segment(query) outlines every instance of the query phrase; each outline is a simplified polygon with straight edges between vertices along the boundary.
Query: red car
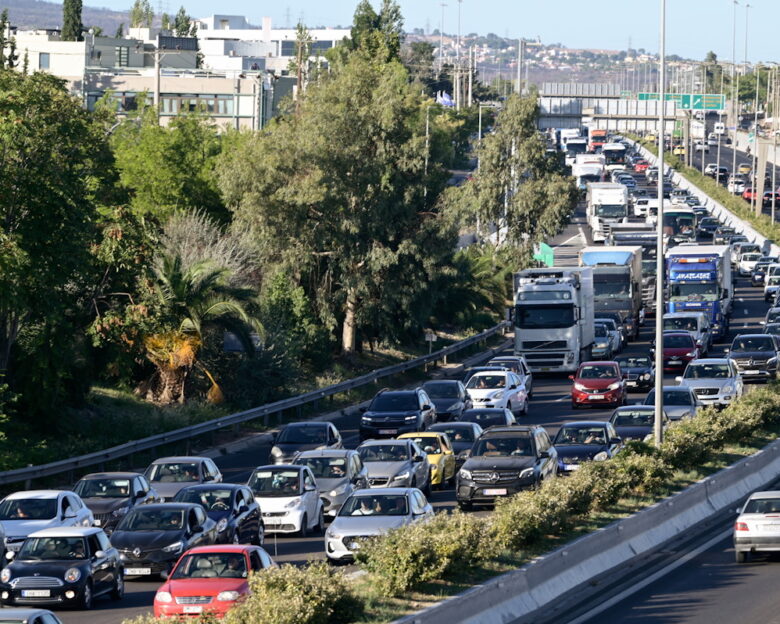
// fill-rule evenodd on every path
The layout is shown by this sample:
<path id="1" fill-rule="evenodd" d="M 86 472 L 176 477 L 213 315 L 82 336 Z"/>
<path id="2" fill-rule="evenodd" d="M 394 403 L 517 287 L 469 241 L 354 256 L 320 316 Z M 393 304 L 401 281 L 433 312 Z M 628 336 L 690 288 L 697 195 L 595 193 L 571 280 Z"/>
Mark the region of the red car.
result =
<path id="1" fill-rule="evenodd" d="M 592 405 L 617 407 L 626 404 L 626 394 L 622 374 L 618 363 L 613 361 L 590 361 L 581 364 L 576 374 L 568 377 L 574 382 L 572 388 L 572 408 L 576 409 L 582 406 L 588 406 Z"/>
<path id="2" fill-rule="evenodd" d="M 634 164 L 634 170 L 637 172 L 645 172 L 649 167 L 649 163 L 645 160 L 640 160 L 635 163 Z"/>
<path id="3" fill-rule="evenodd" d="M 746 201 L 751 202 L 754 200 L 756 191 L 755 191 L 754 187 L 747 187 L 742 194 L 742 198 Z"/>
<path id="4" fill-rule="evenodd" d="M 262 547 L 246 545 L 213 545 L 194 548 L 184 553 L 177 562 L 167 580 L 157 591 L 154 601 L 154 617 L 175 616 L 196 616 L 202 613 L 211 613 L 221 618 L 236 602 L 249 593 L 248 577 L 250 573 L 277 566 Z"/>
<path id="5" fill-rule="evenodd" d="M 684 371 L 688 363 L 698 358 L 700 354 L 699 349 L 694 338 L 689 332 L 681 331 L 664 332 L 663 345 L 663 367 L 666 372 Z"/>

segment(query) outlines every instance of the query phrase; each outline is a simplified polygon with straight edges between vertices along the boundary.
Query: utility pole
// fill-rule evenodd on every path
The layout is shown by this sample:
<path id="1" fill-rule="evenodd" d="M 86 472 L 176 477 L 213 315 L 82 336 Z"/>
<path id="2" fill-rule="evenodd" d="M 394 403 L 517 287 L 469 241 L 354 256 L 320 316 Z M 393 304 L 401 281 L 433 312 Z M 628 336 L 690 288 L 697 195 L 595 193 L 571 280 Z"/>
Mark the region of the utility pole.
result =
<path id="1" fill-rule="evenodd" d="M 518 61 L 517 80 L 517 84 L 516 91 L 518 95 L 522 96 L 522 74 L 524 45 L 524 41 L 522 37 L 518 41 Z"/>
<path id="2" fill-rule="evenodd" d="M 473 46 L 469 46 L 469 62 L 468 85 L 468 106 L 471 107 L 472 106 L 473 84 L 473 59 L 475 56 L 475 51 Z"/>
<path id="3" fill-rule="evenodd" d="M 154 51 L 154 70 L 155 74 L 154 93 L 154 107 L 159 119 L 160 107 L 161 76 L 161 52 L 158 46 Z"/>
<path id="4" fill-rule="evenodd" d="M 443 31 L 444 17 L 444 10 L 447 5 L 445 2 L 440 3 L 441 9 L 440 34 L 440 74 L 443 70 L 443 63 L 444 65 L 443 56 L 443 50 L 444 52 L 443 43 L 443 39 L 444 35 Z"/>
<path id="5" fill-rule="evenodd" d="M 739 113 L 739 97 L 738 93 L 739 83 L 739 76 L 736 72 L 736 19 L 737 7 L 739 3 L 738 0 L 733 0 L 733 31 L 732 54 L 731 82 L 732 92 L 733 135 L 732 146 L 732 164 L 731 175 L 736 175 L 737 134 Z"/>

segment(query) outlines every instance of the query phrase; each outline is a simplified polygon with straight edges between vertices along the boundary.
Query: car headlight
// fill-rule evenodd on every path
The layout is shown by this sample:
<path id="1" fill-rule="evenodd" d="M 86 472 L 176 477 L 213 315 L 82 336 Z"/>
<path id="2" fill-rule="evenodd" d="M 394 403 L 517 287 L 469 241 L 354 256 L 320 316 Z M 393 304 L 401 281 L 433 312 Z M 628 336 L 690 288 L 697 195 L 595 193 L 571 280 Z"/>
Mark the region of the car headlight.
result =
<path id="1" fill-rule="evenodd" d="M 112 516 L 117 517 L 125 516 L 128 511 L 128 506 L 124 506 L 117 509 L 112 512 Z"/>
<path id="2" fill-rule="evenodd" d="M 534 469 L 532 468 L 527 468 L 520 471 L 520 472 L 518 476 L 519 479 L 523 479 L 531 477 L 534 475 Z"/>
<path id="3" fill-rule="evenodd" d="M 11 573 L 10 569 L 6 567 L 0 573 L 0 582 L 7 583 L 10 581 L 11 577 Z"/>
<path id="4" fill-rule="evenodd" d="M 392 481 L 397 481 L 406 480 L 410 477 L 410 472 L 407 470 L 400 473 L 399 473 L 392 478 Z"/>
<path id="5" fill-rule="evenodd" d="M 364 424 L 369 424 L 372 422 L 372 418 L 369 416 L 365 416 L 364 414 L 361 418 L 361 422 L 366 423 Z"/>
<path id="6" fill-rule="evenodd" d="M 238 599 L 240 595 L 238 591 L 221 591 L 217 596 L 217 601 L 234 601 Z"/>
<path id="7" fill-rule="evenodd" d="M 728 386 L 723 387 L 722 392 L 728 394 L 730 394 L 734 392 L 734 387 L 730 385 L 726 385 Z"/>
<path id="8" fill-rule="evenodd" d="M 349 483 L 345 483 L 330 491 L 329 495 L 334 497 L 342 495 L 346 493 L 348 489 Z"/>
<path id="9" fill-rule="evenodd" d="M 327 538 L 337 540 L 341 539 L 343 536 L 340 534 L 336 534 L 338 533 L 328 531 L 326 534 Z"/>
<path id="10" fill-rule="evenodd" d="M 772 357 L 774 358 L 770 358 L 767 362 L 767 364 L 776 364 L 777 362 L 777 357 Z"/>
<path id="11" fill-rule="evenodd" d="M 642 377 L 643 380 L 650 380 L 651 378 L 651 377 L 650 373 L 645 373 Z"/>
<path id="12" fill-rule="evenodd" d="M 471 471 L 466 469 L 461 469 L 458 474 L 459 478 L 469 480 L 472 478 Z"/>
<path id="13" fill-rule="evenodd" d="M 618 389 L 620 387 L 620 383 L 618 382 L 614 382 L 607 387 L 607 390 L 610 391 Z"/>
<path id="14" fill-rule="evenodd" d="M 685 357 L 694 357 L 696 356 L 696 352 L 694 351 L 684 354 L 687 356 Z"/>
<path id="15" fill-rule="evenodd" d="M 216 526 L 216 529 L 218 533 L 220 533 L 224 531 L 227 527 L 228 523 L 228 519 L 226 517 L 222 517 L 218 522 Z"/>
<path id="16" fill-rule="evenodd" d="M 405 419 L 406 422 L 414 422 L 418 419 L 417 415 L 412 415 L 410 416 L 406 416 Z"/>
<path id="17" fill-rule="evenodd" d="M 606 342 L 600 342 L 596 343 L 596 345 L 597 348 L 606 348 L 608 347 L 608 343 Z"/>
<path id="18" fill-rule="evenodd" d="M 461 403 L 457 402 L 449 406 L 445 411 L 449 412 L 456 411 L 460 408 L 460 404 Z"/>
<path id="19" fill-rule="evenodd" d="M 165 591 L 158 591 L 155 597 L 155 602 L 166 603 L 171 603 L 173 600 L 172 596 L 169 592 Z"/>
<path id="20" fill-rule="evenodd" d="M 577 382 L 577 383 L 574 384 L 575 389 L 576 389 L 580 391 L 585 391 L 588 389 L 582 384 Z"/>
<path id="21" fill-rule="evenodd" d="M 270 453 L 272 457 L 282 457 L 283 455 L 282 451 L 277 446 L 273 446 Z"/>
<path id="22" fill-rule="evenodd" d="M 168 553 L 178 553 L 182 551 L 183 545 L 183 541 L 177 541 L 167 546 L 162 548 L 162 551 Z"/>
<path id="23" fill-rule="evenodd" d="M 81 572 L 78 568 L 70 568 L 65 572 L 64 576 L 64 580 L 70 583 L 74 583 L 78 582 L 81 577 Z"/>
<path id="24" fill-rule="evenodd" d="M 500 390 L 492 394 L 492 398 L 495 399 L 499 399 L 503 398 L 504 394 L 504 390 Z"/>
<path id="25" fill-rule="evenodd" d="M 297 507 L 302 503 L 302 499 L 300 497 L 296 497 L 285 505 L 286 510 L 287 509 L 292 509 Z"/>
<path id="26" fill-rule="evenodd" d="M 598 453 L 593 457 L 594 462 L 595 461 L 604 461 L 608 459 L 608 455 L 606 451 L 603 451 Z"/>

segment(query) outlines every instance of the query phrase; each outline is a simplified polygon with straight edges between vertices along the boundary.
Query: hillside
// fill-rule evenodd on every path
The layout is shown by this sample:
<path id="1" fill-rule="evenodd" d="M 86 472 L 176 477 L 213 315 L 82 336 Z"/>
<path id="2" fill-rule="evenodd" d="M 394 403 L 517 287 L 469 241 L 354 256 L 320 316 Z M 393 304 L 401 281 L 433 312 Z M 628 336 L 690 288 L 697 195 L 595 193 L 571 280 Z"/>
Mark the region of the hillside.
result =
<path id="1" fill-rule="evenodd" d="M 0 8 L 7 8 L 9 12 L 10 23 L 20 29 L 41 28 L 56 28 L 60 26 L 62 21 L 62 7 L 61 3 L 48 2 L 41 0 L 0 0 Z M 120 24 L 124 23 L 127 28 L 128 13 L 106 9 L 83 6 L 82 23 L 87 27 L 101 27 L 106 35 L 113 35 Z M 132 1 L 128 0 L 128 8 Z"/>

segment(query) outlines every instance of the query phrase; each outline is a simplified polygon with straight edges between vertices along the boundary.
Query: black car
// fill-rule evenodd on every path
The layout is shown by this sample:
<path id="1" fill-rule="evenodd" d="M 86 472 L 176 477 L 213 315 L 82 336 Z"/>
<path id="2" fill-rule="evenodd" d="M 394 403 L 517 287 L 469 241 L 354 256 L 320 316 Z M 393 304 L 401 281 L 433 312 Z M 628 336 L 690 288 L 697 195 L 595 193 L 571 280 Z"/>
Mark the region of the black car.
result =
<path id="1" fill-rule="evenodd" d="M 458 420 L 464 411 L 472 407 L 471 400 L 465 389 L 464 384 L 458 380 L 435 380 L 425 382 L 422 387 L 433 402 L 436 412 L 437 422 L 454 420 Z"/>
<path id="2" fill-rule="evenodd" d="M 464 412 L 460 421 L 478 424 L 483 430 L 495 426 L 511 426 L 517 424 L 514 414 L 508 408 L 474 408 Z"/>
<path id="3" fill-rule="evenodd" d="M 456 422 L 438 423 L 430 427 L 429 431 L 436 431 L 446 433 L 452 445 L 453 451 L 456 457 L 456 469 L 459 469 L 466 460 L 474 443 L 480 436 L 483 432 L 483 428 L 476 423 L 470 422 L 454 421 Z"/>
<path id="4" fill-rule="evenodd" d="M 373 398 L 369 406 L 361 409 L 362 414 L 359 432 L 361 442 L 368 439 L 376 439 L 394 437 L 401 434 L 426 430 L 429 426 L 436 422 L 436 411 L 432 400 L 422 388 L 399 391 L 382 390 Z"/>
<path id="5" fill-rule="evenodd" d="M 567 474 L 578 469 L 581 463 L 589 461 L 602 461 L 612 458 L 623 446 L 622 440 L 618 436 L 611 423 L 600 421 L 578 421 L 564 423 L 559 430 L 552 443 L 556 450 L 560 474 Z"/>
<path id="6" fill-rule="evenodd" d="M 58 605 L 90 609 L 96 597 L 108 595 L 116 601 L 124 596 L 124 581 L 123 566 L 118 553 L 102 529 L 95 527 L 70 527 L 66 528 L 51 528 L 32 533 L 25 540 L 20 550 L 12 562 L 0 572 L 0 600 L 3 605 Z"/>
<path id="7" fill-rule="evenodd" d="M 262 545 L 264 540 L 264 527 L 259 506 L 255 500 L 253 493 L 244 485 L 222 483 L 189 486 L 180 490 L 174 498 L 174 502 L 200 504 L 210 519 L 216 522 L 217 543 L 247 544 Z"/>
<path id="8" fill-rule="evenodd" d="M 127 576 L 166 576 L 181 554 L 196 546 L 210 545 L 216 543 L 216 523 L 209 518 L 201 505 L 186 503 L 163 503 L 136 507 L 127 514 L 113 532 L 111 542 L 118 549 Z"/>
<path id="9" fill-rule="evenodd" d="M 737 236 L 735 228 L 725 227 L 720 226 L 716 229 L 713 234 L 713 244 L 718 245 L 728 245 L 735 236 Z"/>
<path id="10" fill-rule="evenodd" d="M 777 371 L 778 355 L 780 351 L 780 337 L 768 334 L 743 334 L 736 336 L 730 348 L 726 350 L 728 357 L 734 360 L 744 381 L 762 381 L 766 382 L 777 378 Z"/>
<path id="11" fill-rule="evenodd" d="M 93 513 L 95 526 L 100 527 L 109 535 L 124 515 L 136 505 L 158 502 L 158 495 L 143 475 L 130 472 L 105 472 L 88 474 L 77 482 L 73 490 Z"/>
<path id="12" fill-rule="evenodd" d="M 469 457 L 457 473 L 456 488 L 456 498 L 461 509 L 468 510 L 475 504 L 493 504 L 497 498 L 509 496 L 523 490 L 536 488 L 546 479 L 556 476 L 558 468 L 557 455 L 544 428 L 540 426 L 525 426 L 521 427 L 495 427 L 483 433 L 473 446 Z"/>
<path id="13" fill-rule="evenodd" d="M 635 405 L 619 407 L 614 411 L 609 420 L 618 436 L 624 443 L 637 440 L 644 441 L 647 436 L 654 434 L 655 410 L 655 406 Z M 669 421 L 664 412 L 662 425 L 665 429 Z"/>
<path id="14" fill-rule="evenodd" d="M 287 425 L 275 436 L 270 454 L 272 464 L 287 464 L 292 463 L 292 459 L 299 453 L 306 450 L 321 449 L 339 449 L 343 448 L 342 438 L 336 427 L 330 422 L 295 422 Z"/>
<path id="15" fill-rule="evenodd" d="M 621 355 L 614 358 L 619 365 L 625 381 L 625 386 L 627 391 L 648 391 L 655 385 L 655 372 L 654 359 L 649 355 L 640 354 L 636 355 Z"/>

